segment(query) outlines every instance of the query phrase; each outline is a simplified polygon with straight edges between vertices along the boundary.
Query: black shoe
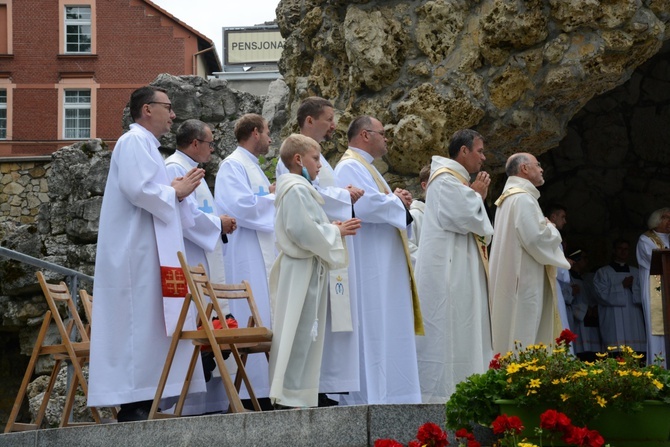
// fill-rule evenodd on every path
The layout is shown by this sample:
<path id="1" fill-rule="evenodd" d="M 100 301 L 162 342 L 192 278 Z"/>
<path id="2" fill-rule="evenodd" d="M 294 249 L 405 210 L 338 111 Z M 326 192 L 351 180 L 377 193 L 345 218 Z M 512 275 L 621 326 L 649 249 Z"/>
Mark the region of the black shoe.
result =
<path id="1" fill-rule="evenodd" d="M 318 396 L 318 407 L 323 407 L 338 406 L 339 402 L 329 398 L 325 393 L 319 393 Z"/>
<path id="2" fill-rule="evenodd" d="M 152 404 L 152 401 L 143 401 L 139 402 L 135 402 L 126 404 L 122 404 L 117 416 L 117 420 L 119 423 L 126 422 L 141 421 L 148 420 Z"/>

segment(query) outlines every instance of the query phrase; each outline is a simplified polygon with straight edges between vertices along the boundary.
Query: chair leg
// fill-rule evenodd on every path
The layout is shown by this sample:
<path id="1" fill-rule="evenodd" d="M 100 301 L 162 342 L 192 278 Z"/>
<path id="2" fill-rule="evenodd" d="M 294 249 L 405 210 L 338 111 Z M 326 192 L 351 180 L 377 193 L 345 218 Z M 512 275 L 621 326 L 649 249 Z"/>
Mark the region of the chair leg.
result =
<path id="1" fill-rule="evenodd" d="M 16 420 L 26 394 L 27 388 L 32 378 L 35 369 L 36 363 L 39 357 L 42 343 L 46 335 L 51 319 L 51 312 L 47 311 L 32 352 L 31 357 L 18 392 L 4 431 L 5 433 L 9 433 L 13 431 Z"/>
<path id="2" fill-rule="evenodd" d="M 233 345 L 231 345 L 231 352 L 237 364 L 237 373 L 235 381 L 236 390 L 239 392 L 241 386 L 241 382 L 244 381 L 244 383 L 255 411 L 261 411 L 261 408 L 247 374 L 246 373 L 246 354 L 240 355 L 238 349 Z"/>
<path id="3" fill-rule="evenodd" d="M 35 424 L 39 427 L 41 426 L 44 417 L 48 406 L 49 400 L 56 382 L 58 373 L 60 370 L 62 363 L 62 359 L 57 359 L 54 364 L 47 388 L 44 393 L 43 399 L 39 409 L 36 417 Z"/>
<path id="4" fill-rule="evenodd" d="M 174 414 L 177 416 L 181 416 L 186 398 L 195 369 L 197 364 L 197 360 L 200 354 L 200 350 L 198 346 L 194 346 L 193 351 L 187 372 L 185 377 L 183 386 L 177 404 L 176 403 Z"/>

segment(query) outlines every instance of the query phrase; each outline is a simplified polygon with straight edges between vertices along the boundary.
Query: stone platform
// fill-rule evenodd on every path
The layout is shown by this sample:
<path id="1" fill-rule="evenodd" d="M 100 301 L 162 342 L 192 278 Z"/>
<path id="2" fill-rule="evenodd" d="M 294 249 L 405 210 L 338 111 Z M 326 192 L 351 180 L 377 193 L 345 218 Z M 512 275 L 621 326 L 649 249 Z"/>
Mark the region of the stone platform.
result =
<path id="1" fill-rule="evenodd" d="M 53 447 L 140 446 L 145 447 L 192 446 L 297 447 L 363 447 L 372 446 L 377 438 L 392 438 L 406 444 L 415 437 L 418 427 L 426 422 L 433 422 L 443 427 L 445 422 L 444 404 L 419 404 L 415 405 L 382 405 L 335 407 L 299 410 L 286 410 L 255 413 L 211 415 L 118 424 L 118 423 L 56 429 L 49 429 L 0 435 L 0 447 Z M 452 435 L 449 442 L 454 445 Z"/>

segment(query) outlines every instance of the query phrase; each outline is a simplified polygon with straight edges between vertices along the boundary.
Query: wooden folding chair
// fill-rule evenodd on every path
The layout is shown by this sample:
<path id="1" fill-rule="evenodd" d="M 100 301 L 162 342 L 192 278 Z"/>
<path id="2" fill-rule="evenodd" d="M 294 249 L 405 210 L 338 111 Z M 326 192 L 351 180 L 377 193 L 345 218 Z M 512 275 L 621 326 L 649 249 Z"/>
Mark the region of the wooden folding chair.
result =
<path id="1" fill-rule="evenodd" d="M 246 300 L 250 310 L 250 316 L 247 323 L 247 328 L 256 327 L 264 327 L 250 286 L 246 280 L 238 284 L 220 284 L 207 282 L 202 288 L 202 294 L 211 300 L 214 298 L 231 300 L 236 299 L 241 299 Z M 268 361 L 272 342 L 270 341 L 255 343 L 238 343 L 234 346 L 240 354 L 241 363 L 246 367 L 246 361 L 249 354 L 263 353 Z M 243 369 L 237 373 L 235 380 L 235 388 L 239 393 L 242 381 L 244 381 L 255 409 L 258 410 L 255 405 L 256 399 L 253 395 L 253 390 L 247 385 L 249 380 L 246 374 L 246 370 Z"/>
<path id="2" fill-rule="evenodd" d="M 92 425 L 91 421 L 75 423 L 69 421 L 69 417 L 74 401 L 78 384 L 86 397 L 88 390 L 87 383 L 81 367 L 88 361 L 90 346 L 88 333 L 80 319 L 74 302 L 65 283 L 55 284 L 47 283 L 42 272 L 37 272 L 37 277 L 49 307 L 46 313 L 40 330 L 26 371 L 5 429 L 5 433 L 37 429 L 41 427 L 50 397 L 52 393 L 61 366 L 64 362 L 72 364 L 74 372 L 73 380 L 68 391 L 59 427 L 78 425 Z M 45 392 L 34 423 L 17 423 L 16 419 L 26 393 L 27 388 L 32 378 L 38 358 L 44 355 L 52 355 L 54 362 L 47 388 Z M 61 344 L 45 345 L 45 338 L 51 322 L 55 323 L 61 338 Z M 58 307 L 56 302 L 66 304 L 71 316 L 67 324 L 61 318 Z M 98 412 L 95 408 L 90 408 L 95 423 L 100 423 L 101 419 Z M 80 337 L 80 341 L 72 340 Z"/>
<path id="3" fill-rule="evenodd" d="M 149 419 L 180 417 L 202 346 L 208 346 L 212 349 L 230 405 L 229 411 L 234 413 L 246 411 L 242 404 L 236 387 L 224 362 L 223 352 L 229 350 L 235 359 L 238 369 L 238 375 L 241 373 L 254 404 L 254 408 L 259 411 L 260 407 L 244 369 L 244 364 L 236 345 L 252 345 L 271 342 L 273 333 L 267 328 L 259 326 L 232 329 L 227 327 L 225 319 L 220 319 L 223 329 L 215 329 L 210 318 L 213 310 L 220 316 L 224 315 L 216 299 L 210 299 L 206 305 L 203 296 L 203 290 L 211 287 L 205 270 L 202 265 L 195 267 L 188 265 L 182 252 L 177 253 L 186 279 L 189 291 L 184 301 L 171 342 L 150 413 Z M 193 344 L 193 351 L 180 395 L 173 414 L 159 413 L 158 408 L 174 358 L 178 343 L 182 340 L 191 340 Z M 189 308 L 192 302 L 197 309 L 198 330 L 183 330 Z M 209 298 L 216 292 L 210 291 Z"/>

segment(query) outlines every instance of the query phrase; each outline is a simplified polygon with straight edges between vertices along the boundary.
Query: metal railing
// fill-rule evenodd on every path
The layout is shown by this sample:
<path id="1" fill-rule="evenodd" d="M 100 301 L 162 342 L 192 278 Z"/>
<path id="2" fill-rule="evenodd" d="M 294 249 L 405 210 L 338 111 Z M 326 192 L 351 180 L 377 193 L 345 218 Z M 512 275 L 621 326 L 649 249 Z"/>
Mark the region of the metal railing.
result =
<path id="1" fill-rule="evenodd" d="M 66 277 L 66 282 L 70 290 L 71 295 L 76 304 L 78 297 L 77 291 L 79 278 L 93 283 L 94 279 L 93 277 L 71 269 L 40 259 L 12 250 L 0 246 L 0 256 L 19 261 L 41 269 L 47 269 L 54 272 L 62 274 Z"/>

